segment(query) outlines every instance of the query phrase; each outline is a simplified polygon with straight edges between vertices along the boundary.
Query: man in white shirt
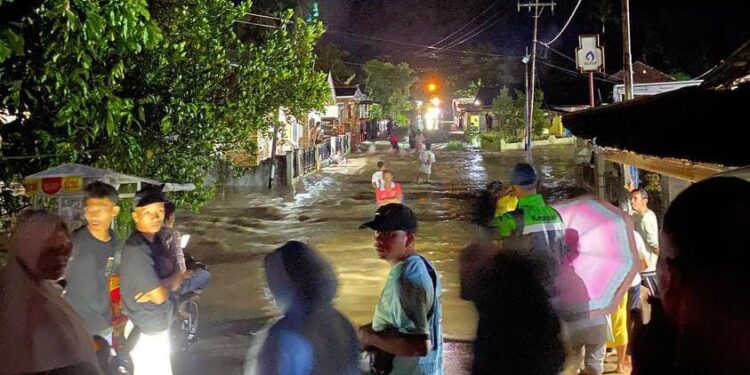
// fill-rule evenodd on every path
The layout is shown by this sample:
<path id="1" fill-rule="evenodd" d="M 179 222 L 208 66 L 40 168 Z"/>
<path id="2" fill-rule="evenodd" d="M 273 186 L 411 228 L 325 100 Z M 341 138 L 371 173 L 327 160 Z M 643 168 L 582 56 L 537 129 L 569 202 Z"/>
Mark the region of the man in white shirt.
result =
<path id="1" fill-rule="evenodd" d="M 371 183 L 374 189 L 378 190 L 377 189 L 383 186 L 383 172 L 385 169 L 385 163 L 384 161 L 380 161 L 377 163 L 378 169 L 376 172 L 374 172 L 371 179 Z"/>
<path id="2" fill-rule="evenodd" d="M 648 208 L 648 194 L 645 189 L 640 188 L 631 191 L 630 201 L 632 208 L 635 212 L 633 216 L 636 231 L 641 235 L 646 244 L 647 256 L 646 260 L 648 267 L 646 271 L 655 271 L 656 261 L 658 257 L 659 249 L 658 224 L 656 216 L 654 212 Z"/>
<path id="3" fill-rule="evenodd" d="M 431 143 L 425 143 L 425 151 L 420 154 L 419 158 L 420 162 L 419 173 L 417 179 L 417 184 L 421 181 L 425 181 L 430 182 L 431 170 L 432 164 L 434 164 L 436 160 L 434 153 L 431 150 Z"/>

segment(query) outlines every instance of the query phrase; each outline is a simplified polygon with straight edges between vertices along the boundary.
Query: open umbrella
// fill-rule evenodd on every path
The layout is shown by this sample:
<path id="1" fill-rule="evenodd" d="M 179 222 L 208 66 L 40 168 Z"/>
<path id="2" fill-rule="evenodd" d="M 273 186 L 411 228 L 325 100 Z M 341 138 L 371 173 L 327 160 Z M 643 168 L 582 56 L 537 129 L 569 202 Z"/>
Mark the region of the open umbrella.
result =
<path id="1" fill-rule="evenodd" d="M 562 262 L 561 269 L 556 282 L 559 294 L 552 300 L 562 319 L 569 320 L 601 316 L 615 311 L 620 302 L 638 271 L 638 258 L 633 231 L 633 222 L 623 211 L 612 205 L 591 196 L 586 196 L 554 205 L 562 217 L 566 230 L 566 241 L 568 252 Z"/>

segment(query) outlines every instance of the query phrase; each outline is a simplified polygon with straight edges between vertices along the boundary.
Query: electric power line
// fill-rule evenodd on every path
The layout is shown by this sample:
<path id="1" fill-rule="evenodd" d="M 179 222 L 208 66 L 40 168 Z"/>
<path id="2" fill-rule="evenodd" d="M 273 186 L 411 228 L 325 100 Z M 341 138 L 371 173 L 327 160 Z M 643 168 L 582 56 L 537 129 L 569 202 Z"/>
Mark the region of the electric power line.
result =
<path id="1" fill-rule="evenodd" d="M 481 34 L 492 27 L 507 16 L 509 13 L 499 13 L 491 17 L 481 24 L 477 26 L 473 29 L 452 42 L 442 47 L 440 47 L 438 51 L 445 51 L 453 49 L 456 46 L 462 44 L 471 39 Z M 488 22 L 492 22 L 488 25 L 487 24 Z"/>
<path id="2" fill-rule="evenodd" d="M 547 66 L 561 71 L 567 73 L 571 76 L 583 79 L 586 78 L 577 71 L 572 70 L 540 60 L 540 63 Z M 604 82 L 617 84 L 621 82 L 619 82 L 604 78 L 594 77 L 594 79 Z"/>
<path id="3" fill-rule="evenodd" d="M 499 18 L 497 18 L 492 22 L 488 25 L 470 35 L 464 34 L 465 38 L 448 44 L 447 46 L 441 47 L 440 51 L 449 50 L 454 47 L 464 43 L 469 40 L 472 39 L 481 34 L 505 18 L 509 14 L 507 13 L 504 14 L 501 14 Z M 475 28 L 472 32 L 477 29 Z M 488 19 L 485 23 L 489 21 Z"/>
<path id="4" fill-rule="evenodd" d="M 563 33 L 573 18 L 582 2 L 582 0 L 578 0 L 578 2 L 575 7 L 565 24 L 555 37 L 553 38 L 549 41 L 545 43 L 546 42 L 541 42 L 541 44 L 546 46 L 555 42 Z"/>
<path id="5" fill-rule="evenodd" d="M 416 47 L 429 48 L 435 50 L 440 48 L 413 43 L 401 41 L 370 36 L 368 35 L 354 33 L 337 30 L 329 29 L 328 32 L 351 37 L 349 38 L 356 41 L 355 37 L 396 44 Z M 486 56 L 498 58 L 520 59 L 522 56 L 514 56 L 498 54 L 471 51 L 461 50 L 456 50 L 450 49 L 449 52 Z"/>
<path id="6" fill-rule="evenodd" d="M 573 58 L 554 48 L 544 44 L 540 43 L 543 46 L 554 53 L 572 62 L 577 65 L 577 61 Z M 613 82 L 617 81 L 616 83 L 620 83 L 617 80 L 617 78 L 604 72 L 596 72 L 594 73 L 600 75 Z"/>
<path id="7" fill-rule="evenodd" d="M 451 33 L 447 36 L 436 42 L 429 47 L 437 47 L 437 45 L 443 42 L 459 32 L 466 27 L 478 19 L 483 15 L 487 13 L 491 8 L 498 4 L 499 1 L 493 0 L 493 2 L 479 14 L 466 23 L 458 29 Z M 425 52 L 427 49 L 419 52 L 420 54 Z"/>

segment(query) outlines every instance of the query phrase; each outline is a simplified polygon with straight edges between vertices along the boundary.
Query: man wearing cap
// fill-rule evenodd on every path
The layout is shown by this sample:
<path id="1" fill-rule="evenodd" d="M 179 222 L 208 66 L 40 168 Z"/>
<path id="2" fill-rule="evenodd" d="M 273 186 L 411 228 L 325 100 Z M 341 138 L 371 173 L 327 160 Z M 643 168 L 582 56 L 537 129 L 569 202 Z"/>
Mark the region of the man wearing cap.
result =
<path id="1" fill-rule="evenodd" d="M 135 375 L 153 374 L 158 375 L 172 375 L 168 329 L 170 325 L 173 312 L 173 305 L 169 298 L 169 291 L 176 289 L 179 285 L 181 277 L 179 272 L 175 272 L 171 275 L 164 275 L 164 266 L 174 264 L 167 257 L 167 252 L 158 236 L 164 220 L 164 197 L 160 187 L 139 190 L 134 198 L 132 216 L 137 229 L 127 240 L 122 250 L 121 271 L 121 288 L 124 307 L 130 319 L 128 326 L 133 326 L 141 333 L 131 353 Z"/>
<path id="2" fill-rule="evenodd" d="M 403 375 L 443 374 L 443 344 L 441 323 L 440 282 L 436 271 L 430 262 L 416 252 L 415 239 L 418 224 L 416 216 L 407 206 L 395 202 L 383 206 L 378 209 L 373 219 L 361 225 L 360 228 L 369 228 L 375 231 L 375 249 L 378 257 L 388 262 L 391 267 L 371 324 L 359 328 L 360 340 L 364 348 L 376 348 L 375 353 L 381 353 L 379 360 L 375 360 L 378 370 L 391 369 L 390 374 Z M 388 359 L 383 367 L 383 358 Z"/>
<path id="3" fill-rule="evenodd" d="M 554 281 L 559 271 L 561 261 L 564 254 L 565 230 L 562 219 L 558 212 L 544 201 L 542 195 L 537 193 L 539 183 L 535 169 L 532 165 L 525 163 L 519 163 L 513 169 L 511 179 L 511 186 L 512 194 L 518 198 L 517 209 L 494 219 L 493 223 L 501 237 L 522 237 L 529 236 L 530 241 L 526 256 L 540 265 L 538 277 L 551 297 L 555 295 Z"/>

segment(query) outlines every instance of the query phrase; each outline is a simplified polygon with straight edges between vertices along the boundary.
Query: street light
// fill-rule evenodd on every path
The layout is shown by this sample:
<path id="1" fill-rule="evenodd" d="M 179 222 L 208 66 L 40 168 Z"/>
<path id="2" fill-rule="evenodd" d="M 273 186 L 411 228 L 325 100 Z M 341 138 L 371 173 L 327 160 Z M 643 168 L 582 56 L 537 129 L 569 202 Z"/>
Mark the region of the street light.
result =
<path id="1" fill-rule="evenodd" d="M 437 106 L 436 107 L 440 105 L 440 99 L 437 97 L 433 97 L 435 98 L 430 99 L 430 102 L 433 106 Z"/>

